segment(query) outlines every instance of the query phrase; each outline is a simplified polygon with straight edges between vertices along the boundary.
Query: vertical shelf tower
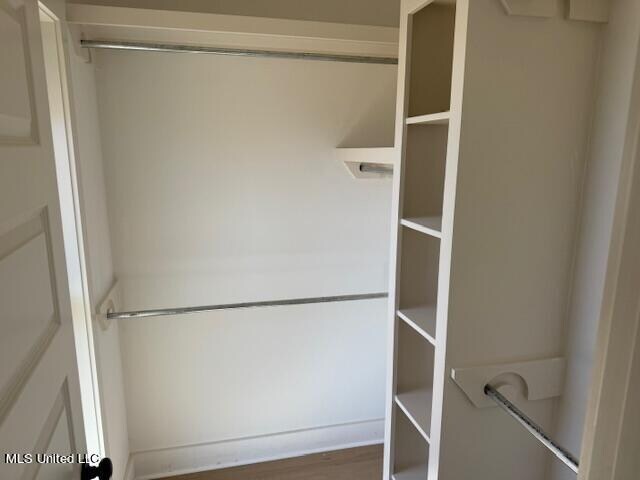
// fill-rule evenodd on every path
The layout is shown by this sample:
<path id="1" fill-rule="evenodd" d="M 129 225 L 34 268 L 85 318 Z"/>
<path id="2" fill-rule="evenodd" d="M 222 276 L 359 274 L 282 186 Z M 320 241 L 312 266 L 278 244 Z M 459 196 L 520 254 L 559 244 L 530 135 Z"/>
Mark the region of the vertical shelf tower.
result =
<path id="1" fill-rule="evenodd" d="M 387 432 L 392 442 L 387 442 L 386 477 L 401 480 L 427 479 L 432 439 L 434 383 L 442 380 L 437 371 L 440 336 L 438 330 L 440 267 L 446 269 L 445 251 L 449 237 L 443 228 L 452 220 L 444 213 L 445 179 L 452 166 L 447 167 L 447 160 L 451 115 L 457 112 L 451 105 L 456 7 L 454 3 L 433 2 L 416 11 L 403 1 L 400 46 L 401 50 L 396 135 L 401 157 L 400 175 L 396 175 L 394 187 L 394 208 L 398 230 L 395 243 L 396 270 L 391 282 L 395 300 L 392 314 L 393 362 L 394 370 L 389 404 Z"/>
<path id="2" fill-rule="evenodd" d="M 551 461 L 542 450 L 496 409 L 476 407 L 451 378 L 452 368 L 562 358 L 573 253 L 597 56 L 598 32 L 594 25 L 562 18 L 561 10 L 538 18 L 509 16 L 508 0 L 402 0 L 396 136 L 392 234 L 392 261 L 390 286 L 389 369 L 385 455 L 385 480 L 455 480 L 475 478 L 543 480 Z M 523 402 L 526 411 L 553 432 L 554 400 L 546 398 Z"/>

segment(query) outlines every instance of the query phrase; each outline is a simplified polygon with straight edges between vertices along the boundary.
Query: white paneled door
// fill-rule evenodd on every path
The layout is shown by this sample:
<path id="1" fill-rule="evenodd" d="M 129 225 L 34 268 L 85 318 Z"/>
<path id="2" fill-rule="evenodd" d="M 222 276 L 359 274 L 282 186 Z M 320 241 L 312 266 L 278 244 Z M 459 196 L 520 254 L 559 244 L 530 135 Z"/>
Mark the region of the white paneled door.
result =
<path id="1" fill-rule="evenodd" d="M 80 469 L 77 463 L 62 463 L 59 455 L 81 452 L 86 448 L 82 417 L 73 331 L 56 173 L 41 38 L 38 2 L 31 0 L 0 0 L 0 454 L 0 476 L 1 480 L 64 479 L 80 479 Z M 45 453 L 51 457 L 31 457 L 27 456 Z"/>

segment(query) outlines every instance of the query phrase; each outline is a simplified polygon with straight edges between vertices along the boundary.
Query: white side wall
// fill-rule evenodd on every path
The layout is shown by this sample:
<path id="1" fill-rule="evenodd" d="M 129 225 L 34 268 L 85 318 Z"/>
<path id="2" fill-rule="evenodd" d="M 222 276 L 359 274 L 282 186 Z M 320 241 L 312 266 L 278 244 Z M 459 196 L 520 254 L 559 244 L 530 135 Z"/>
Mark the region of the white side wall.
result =
<path id="1" fill-rule="evenodd" d="M 78 169 L 80 194 L 82 201 L 86 259 L 88 264 L 89 293 L 93 312 L 113 282 L 113 271 L 106 205 L 103 168 L 95 86 L 94 65 L 86 63 L 70 51 L 70 80 L 72 85 L 75 114 L 75 140 L 78 145 Z M 101 397 L 106 454 L 114 461 L 114 480 L 124 480 L 129 456 L 129 448 L 124 397 L 118 325 L 114 325 L 111 329 L 105 332 L 94 321 L 94 342 Z"/>
<path id="2" fill-rule="evenodd" d="M 391 185 L 389 180 L 354 181 L 336 157 L 335 146 L 379 146 L 392 145 L 396 68 L 388 66 L 252 58 L 101 51 L 97 56 L 99 105 L 104 146 L 107 192 L 114 260 L 127 309 L 220 303 L 382 291 L 386 290 Z M 124 321 L 120 322 L 130 437 L 138 476 L 145 477 L 181 470 L 200 469 L 382 441 L 385 379 L 385 300 L 273 308 Z"/>
<path id="3" fill-rule="evenodd" d="M 612 13 L 610 21 L 604 28 L 603 46 L 596 106 L 583 200 L 580 236 L 574 272 L 574 282 L 567 342 L 568 365 L 565 390 L 559 410 L 557 433 L 557 439 L 578 457 L 581 448 L 584 421 L 596 345 L 596 336 L 601 310 L 606 269 L 612 230 L 612 225 L 625 139 L 627 132 L 633 77 L 640 35 L 640 3 L 636 0 L 612 0 Z M 554 463 L 551 478 L 555 480 L 566 479 L 575 479 L 575 475 L 558 463 Z"/>

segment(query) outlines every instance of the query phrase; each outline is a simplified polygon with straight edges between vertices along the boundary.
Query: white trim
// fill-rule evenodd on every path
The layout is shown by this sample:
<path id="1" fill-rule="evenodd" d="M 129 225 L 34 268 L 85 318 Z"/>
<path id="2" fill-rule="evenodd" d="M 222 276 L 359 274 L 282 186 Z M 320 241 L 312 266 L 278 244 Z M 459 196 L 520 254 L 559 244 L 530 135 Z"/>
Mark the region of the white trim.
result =
<path id="1" fill-rule="evenodd" d="M 134 472 L 136 480 L 147 480 L 238 466 L 301 456 L 310 454 L 383 443 L 384 419 L 373 419 L 361 421 L 264 435 L 238 438 L 188 445 L 132 452 Z"/>
<path id="2" fill-rule="evenodd" d="M 135 41 L 157 43 L 169 43 L 219 47 L 269 50 L 397 57 L 398 53 L 398 28 L 257 17 L 132 8 L 69 4 L 67 8 L 67 22 L 81 26 L 86 40 Z"/>
<path id="3" fill-rule="evenodd" d="M 50 104 L 53 96 L 58 96 L 61 103 L 61 115 L 64 119 L 64 137 L 61 141 L 61 150 L 54 153 L 66 157 L 61 163 L 65 166 L 58 172 L 60 188 L 70 188 L 67 208 L 73 208 L 73 213 L 65 220 L 64 214 L 62 219 L 72 238 L 65 239 L 65 251 L 68 261 L 68 275 L 70 291 L 73 295 L 72 304 L 78 304 L 72 310 L 74 338 L 81 396 L 85 438 L 86 445 L 77 447 L 91 454 L 105 455 L 105 446 L 93 331 L 91 304 L 88 283 L 88 266 L 86 260 L 84 235 L 78 179 L 77 142 L 74 136 L 75 126 L 75 114 L 73 108 L 73 94 L 69 74 L 70 70 L 63 3 L 58 0 L 40 0 L 38 4 L 41 24 L 51 22 L 54 26 L 56 46 L 49 54 L 58 56 L 54 60 L 57 66 L 56 72 L 47 72 L 48 95 Z M 51 73 L 58 78 L 48 78 Z M 61 204 L 64 198 L 61 192 Z"/>
<path id="4" fill-rule="evenodd" d="M 635 408 L 631 406 L 640 389 L 640 376 L 634 374 L 640 354 L 640 303 L 638 297 L 638 286 L 640 278 L 640 49 L 636 44 L 638 55 L 636 62 L 634 84 L 631 98 L 621 173 L 615 212 L 598 336 L 598 342 L 590 395 L 586 418 L 584 438 L 578 480 L 624 480 L 632 478 L 638 473 L 631 466 L 637 456 L 637 450 L 640 443 L 640 431 L 625 431 L 629 426 L 637 424 L 637 402 Z"/>
<path id="5" fill-rule="evenodd" d="M 133 455 L 129 455 L 129 457 L 126 466 L 125 472 L 123 478 L 123 480 L 135 480 L 135 475 L 134 460 Z"/>

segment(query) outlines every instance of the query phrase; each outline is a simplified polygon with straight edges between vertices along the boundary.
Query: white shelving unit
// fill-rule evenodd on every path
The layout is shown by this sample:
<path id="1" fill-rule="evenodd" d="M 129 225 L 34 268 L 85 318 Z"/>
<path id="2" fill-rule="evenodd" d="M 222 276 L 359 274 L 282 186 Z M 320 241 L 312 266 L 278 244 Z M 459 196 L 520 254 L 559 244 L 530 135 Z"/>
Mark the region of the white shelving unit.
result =
<path id="1" fill-rule="evenodd" d="M 553 403 L 545 400 L 560 395 L 563 366 L 562 351 L 575 241 L 574 226 L 580 207 L 580 181 L 571 172 L 584 170 L 584 158 L 574 152 L 585 152 L 591 92 L 581 77 L 592 78 L 592 64 L 584 59 L 596 56 L 593 30 L 559 16 L 543 20 L 509 16 L 508 0 L 402 0 L 394 175 L 389 322 L 389 369 L 384 480 L 426 480 L 483 478 L 510 480 L 518 470 L 529 480 L 545 480 L 550 461 L 543 449 L 511 427 L 510 420 L 497 417 L 491 403 L 484 408 L 484 383 L 493 375 L 520 375 L 535 402 L 523 405 L 536 419 L 552 419 Z M 451 377 L 453 369 L 458 372 L 458 385 Z"/>
<path id="2" fill-rule="evenodd" d="M 394 185 L 394 207 L 396 211 L 397 230 L 395 239 L 396 269 L 392 274 L 390 291 L 394 292 L 392 327 L 394 351 L 392 355 L 394 378 L 390 381 L 385 468 L 385 477 L 397 480 L 426 480 L 432 443 L 433 407 L 437 351 L 442 343 L 438 337 L 438 306 L 439 274 L 443 236 L 443 207 L 450 119 L 453 113 L 450 104 L 455 4 L 435 2 L 412 16 L 413 27 L 401 26 L 401 46 L 396 139 L 401 139 L 402 145 L 399 174 Z M 415 447 L 407 454 L 407 444 L 428 446 L 424 449 Z M 408 22 L 407 7 L 403 2 L 403 22 Z"/>
<path id="3" fill-rule="evenodd" d="M 340 160 L 344 162 L 363 163 L 393 164 L 394 162 L 393 147 L 388 146 L 386 147 L 340 147 L 336 149 Z"/>

